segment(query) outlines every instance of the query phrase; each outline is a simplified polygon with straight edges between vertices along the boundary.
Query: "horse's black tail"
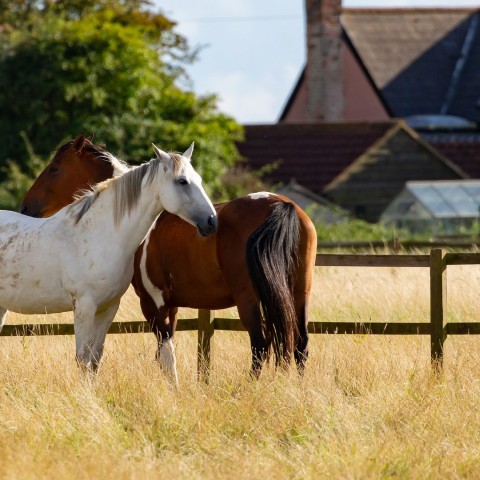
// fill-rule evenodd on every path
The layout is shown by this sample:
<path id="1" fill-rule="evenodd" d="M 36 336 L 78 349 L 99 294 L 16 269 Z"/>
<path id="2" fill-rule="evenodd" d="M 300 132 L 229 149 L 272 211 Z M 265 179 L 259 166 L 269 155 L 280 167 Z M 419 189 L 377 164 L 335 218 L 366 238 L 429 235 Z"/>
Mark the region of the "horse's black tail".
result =
<path id="1" fill-rule="evenodd" d="M 267 356 L 273 347 L 277 366 L 282 362 L 289 363 L 294 349 L 295 340 L 298 336 L 298 329 L 293 294 L 294 273 L 298 262 L 297 250 L 299 243 L 300 228 L 298 216 L 292 203 L 279 201 L 273 205 L 272 211 L 263 224 L 252 234 L 247 243 L 247 263 L 251 280 L 260 302 L 262 322 L 262 330 L 267 343 Z"/>

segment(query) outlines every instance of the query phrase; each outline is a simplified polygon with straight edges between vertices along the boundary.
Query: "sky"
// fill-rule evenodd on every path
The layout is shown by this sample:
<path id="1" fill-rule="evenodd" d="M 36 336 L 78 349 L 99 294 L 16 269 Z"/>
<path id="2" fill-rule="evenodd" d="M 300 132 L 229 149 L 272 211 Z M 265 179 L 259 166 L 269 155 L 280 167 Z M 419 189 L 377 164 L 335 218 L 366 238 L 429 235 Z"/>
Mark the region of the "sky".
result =
<path id="1" fill-rule="evenodd" d="M 218 105 L 221 111 L 230 115 L 243 124 L 276 123 L 305 63 L 305 33 L 304 0 L 154 0 L 154 4 L 171 19 L 177 22 L 177 32 L 186 37 L 192 47 L 200 47 L 197 61 L 186 69 L 191 81 L 187 86 L 199 94 L 215 93 L 219 98 Z M 343 0 L 343 7 L 480 7 L 480 0 Z"/>

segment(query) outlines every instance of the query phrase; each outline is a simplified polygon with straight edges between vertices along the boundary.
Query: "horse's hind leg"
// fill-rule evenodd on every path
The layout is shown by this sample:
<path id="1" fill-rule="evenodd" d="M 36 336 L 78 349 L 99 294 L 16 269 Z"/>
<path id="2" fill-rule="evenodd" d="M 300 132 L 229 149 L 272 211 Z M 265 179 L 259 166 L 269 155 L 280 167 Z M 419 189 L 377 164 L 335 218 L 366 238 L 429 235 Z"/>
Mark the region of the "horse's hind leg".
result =
<path id="1" fill-rule="evenodd" d="M 309 335 L 308 332 L 308 306 L 313 279 L 313 266 L 315 261 L 314 256 L 315 254 L 316 242 L 311 241 L 312 245 L 310 249 L 304 249 L 310 253 L 310 259 L 306 254 L 300 265 L 307 265 L 307 267 L 300 267 L 297 272 L 297 276 L 293 293 L 295 309 L 297 319 L 298 337 L 295 343 L 295 347 L 294 356 L 299 374 L 303 374 L 308 354 Z"/>
<path id="2" fill-rule="evenodd" d="M 309 341 L 308 328 L 308 306 L 306 300 L 296 307 L 298 334 L 295 346 L 294 356 L 298 371 L 302 376 L 304 371 L 306 361 L 308 357 L 308 345 Z"/>
<path id="3" fill-rule="evenodd" d="M 262 325 L 260 309 L 258 302 L 250 300 L 245 302 L 237 301 L 237 307 L 241 321 L 247 330 L 250 338 L 252 359 L 250 375 L 255 378 L 258 378 L 260 374 L 267 355 L 268 346 L 262 329 Z"/>
<path id="4" fill-rule="evenodd" d="M 106 335 L 119 306 L 120 300 L 116 300 L 105 308 L 101 310 L 97 310 L 97 306 L 93 301 L 86 299 L 77 301 L 75 306 L 74 317 L 74 322 L 76 346 L 76 355 L 78 363 L 82 366 L 94 372 L 97 370 L 102 356 Z"/>
<path id="5" fill-rule="evenodd" d="M 313 283 L 317 244 L 317 237 L 314 225 L 302 210 L 297 210 L 301 223 L 301 240 L 298 249 L 298 262 L 293 284 L 293 293 L 295 309 L 297 318 L 298 336 L 296 342 L 294 356 L 299 373 L 303 374 L 308 354 L 309 335 L 308 334 L 308 313 L 310 294 Z"/>
<path id="6" fill-rule="evenodd" d="M 6 309 L 2 307 L 0 307 L 0 333 L 2 329 L 8 313 Z"/>

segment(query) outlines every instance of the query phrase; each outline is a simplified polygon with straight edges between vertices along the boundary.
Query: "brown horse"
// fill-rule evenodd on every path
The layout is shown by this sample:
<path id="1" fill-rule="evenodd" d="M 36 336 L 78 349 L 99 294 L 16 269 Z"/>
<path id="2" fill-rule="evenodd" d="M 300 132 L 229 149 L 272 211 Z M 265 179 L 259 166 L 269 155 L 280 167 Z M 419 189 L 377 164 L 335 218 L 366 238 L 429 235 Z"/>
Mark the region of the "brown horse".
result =
<path id="1" fill-rule="evenodd" d="M 248 195 L 215 206 L 218 216 L 218 232 L 208 237 L 200 237 L 192 226 L 178 217 L 167 212 L 161 213 L 135 254 L 133 285 L 140 300 L 142 310 L 158 340 L 158 356 L 173 380 L 177 381 L 175 359 L 172 340 L 176 327 L 178 307 L 214 310 L 237 306 L 240 318 L 250 336 L 252 356 L 252 374 L 258 377 L 264 360 L 273 348 L 277 365 L 289 362 L 293 353 L 298 369 L 302 373 L 308 353 L 308 299 L 312 284 L 317 241 L 315 229 L 310 219 L 300 207 L 284 196 L 263 192 Z M 115 175 L 128 167 L 82 134 L 61 147 L 27 193 L 21 205 L 21 213 L 38 217 L 51 215 L 72 201 L 76 192 Z"/>

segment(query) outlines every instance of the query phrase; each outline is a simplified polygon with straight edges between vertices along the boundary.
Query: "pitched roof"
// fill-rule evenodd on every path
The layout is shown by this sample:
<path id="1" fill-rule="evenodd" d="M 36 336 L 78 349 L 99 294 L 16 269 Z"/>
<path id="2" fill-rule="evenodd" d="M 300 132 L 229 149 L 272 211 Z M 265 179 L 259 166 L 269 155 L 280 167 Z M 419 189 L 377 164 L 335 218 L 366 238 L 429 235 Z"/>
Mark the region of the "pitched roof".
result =
<path id="1" fill-rule="evenodd" d="M 476 118 L 476 105 L 480 98 L 480 23 L 478 10 L 468 9 L 344 9 L 341 19 L 343 27 L 358 55 L 389 107 L 398 118 L 418 114 L 446 113 L 472 119 Z"/>
<path id="2" fill-rule="evenodd" d="M 330 189 L 341 183 L 373 161 L 369 152 L 377 151 L 388 140 L 401 131 L 418 144 L 419 148 L 429 152 L 431 156 L 443 164 L 459 178 L 467 178 L 469 175 L 438 148 L 434 148 L 402 120 L 383 122 L 333 123 L 245 125 L 245 141 L 238 144 L 239 153 L 247 159 L 250 166 L 256 170 L 268 165 L 275 164 L 275 168 L 266 175 L 269 180 L 278 183 L 287 184 L 293 179 L 306 188 L 318 193 L 326 189 Z M 398 156 L 398 152 L 390 152 L 389 154 Z"/>
<path id="3" fill-rule="evenodd" d="M 476 121 L 480 115 L 477 107 L 480 107 L 480 11 L 476 9 L 457 8 L 445 9 L 388 9 L 349 9 L 342 10 L 341 20 L 346 48 L 350 49 L 359 62 L 382 102 L 392 117 L 405 117 L 422 114 L 445 114 L 454 115 Z M 284 120 L 304 80 L 305 67 L 301 73 L 280 115 L 279 121 Z"/>
<path id="4" fill-rule="evenodd" d="M 245 142 L 238 145 L 241 155 L 248 158 L 250 167 L 258 169 L 265 165 L 278 162 L 279 167 L 267 176 L 275 182 L 287 183 L 293 178 L 308 189 L 319 192 L 368 149 L 377 142 L 389 131 L 394 128 L 397 122 L 368 123 L 296 124 L 255 125 L 245 125 Z"/>
<path id="5" fill-rule="evenodd" d="M 362 170 L 368 169 L 372 164 L 382 160 L 383 154 L 387 153 L 385 146 L 386 141 L 391 139 L 402 131 L 409 138 L 417 143 L 418 147 L 422 148 L 423 152 L 428 152 L 430 158 L 435 158 L 457 176 L 460 178 L 468 178 L 468 174 L 450 159 L 444 155 L 419 136 L 419 134 L 412 129 L 403 121 L 397 121 L 394 127 L 387 132 L 376 145 L 380 152 L 374 152 L 372 147 L 360 156 L 325 187 L 326 193 L 339 185 L 348 180 Z M 411 150 L 404 145 L 397 145 L 394 150 L 390 150 L 387 155 L 400 161 L 404 155 L 407 163 L 412 163 Z M 403 171 L 401 175 L 397 168 L 393 172 L 393 177 L 389 180 L 399 181 L 403 176 Z M 418 169 L 419 153 L 415 153 L 415 159 L 414 163 Z M 409 172 L 410 176 L 422 175 L 426 172 Z M 427 174 L 431 175 L 432 171 Z M 379 155 L 376 153 L 384 153 Z"/>

